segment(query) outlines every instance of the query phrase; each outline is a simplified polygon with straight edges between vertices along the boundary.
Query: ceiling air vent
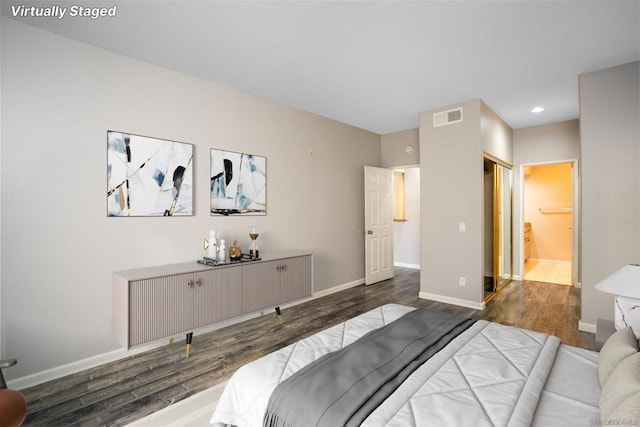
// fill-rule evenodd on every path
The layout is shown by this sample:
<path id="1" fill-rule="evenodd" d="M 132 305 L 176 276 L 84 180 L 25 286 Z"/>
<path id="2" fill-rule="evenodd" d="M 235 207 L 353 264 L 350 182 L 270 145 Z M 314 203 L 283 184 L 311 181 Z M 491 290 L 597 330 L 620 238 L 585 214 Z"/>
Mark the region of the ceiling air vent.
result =
<path id="1" fill-rule="evenodd" d="M 433 126 L 436 127 L 448 125 L 461 122 L 463 121 L 463 111 L 462 107 L 449 110 L 435 113 L 433 115 Z"/>

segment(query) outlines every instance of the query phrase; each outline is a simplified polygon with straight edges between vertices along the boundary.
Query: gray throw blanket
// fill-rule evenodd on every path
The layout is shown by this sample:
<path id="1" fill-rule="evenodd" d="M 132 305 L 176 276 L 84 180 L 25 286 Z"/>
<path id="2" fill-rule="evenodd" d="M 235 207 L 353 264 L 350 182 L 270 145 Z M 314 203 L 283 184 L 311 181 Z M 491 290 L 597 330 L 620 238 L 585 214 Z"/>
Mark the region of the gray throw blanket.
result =
<path id="1" fill-rule="evenodd" d="M 268 404 L 263 423 L 264 427 L 325 427 L 358 426 L 378 406 L 417 368 L 471 325 L 475 321 L 454 315 L 423 309 L 419 309 L 408 313 L 390 324 L 369 333 L 343 349 L 326 355 L 306 366 L 278 385 L 272 394 Z"/>

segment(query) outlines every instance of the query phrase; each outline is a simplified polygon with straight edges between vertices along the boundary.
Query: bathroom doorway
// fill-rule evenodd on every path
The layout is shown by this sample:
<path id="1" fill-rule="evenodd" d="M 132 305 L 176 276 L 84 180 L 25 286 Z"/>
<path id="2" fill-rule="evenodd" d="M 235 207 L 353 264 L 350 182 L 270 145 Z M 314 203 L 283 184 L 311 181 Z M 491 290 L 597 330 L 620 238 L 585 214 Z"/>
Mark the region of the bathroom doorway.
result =
<path id="1" fill-rule="evenodd" d="M 526 165 L 522 168 L 523 188 L 523 279 L 526 280 L 572 286 L 575 281 L 576 272 L 575 235 L 576 222 L 575 207 L 575 161 L 562 161 L 564 162 Z"/>

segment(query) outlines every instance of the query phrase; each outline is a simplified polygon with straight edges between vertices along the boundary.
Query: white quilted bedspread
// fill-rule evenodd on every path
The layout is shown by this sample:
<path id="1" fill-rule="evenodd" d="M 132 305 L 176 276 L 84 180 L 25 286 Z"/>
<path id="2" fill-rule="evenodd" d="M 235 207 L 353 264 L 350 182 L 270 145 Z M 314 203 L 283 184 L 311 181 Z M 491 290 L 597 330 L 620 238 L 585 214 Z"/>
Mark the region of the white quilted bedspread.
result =
<path id="1" fill-rule="evenodd" d="M 531 426 L 539 397 L 554 360 L 559 343 L 556 337 L 479 320 L 411 375 L 389 398 L 372 413 L 363 425 L 371 427 L 388 426 Z M 298 342 L 246 365 L 239 369 L 228 382 L 210 422 L 217 427 L 232 425 L 240 427 L 259 427 L 270 396 L 277 384 L 299 369 L 323 355 L 346 346 L 368 332 L 394 321 L 414 308 L 393 304 L 389 304 L 370 311 Z"/>
<path id="2" fill-rule="evenodd" d="M 556 337 L 478 320 L 472 327 L 421 367 L 365 421 L 364 426 L 527 426 L 531 425 L 539 397 L 554 360 L 559 343 Z"/>

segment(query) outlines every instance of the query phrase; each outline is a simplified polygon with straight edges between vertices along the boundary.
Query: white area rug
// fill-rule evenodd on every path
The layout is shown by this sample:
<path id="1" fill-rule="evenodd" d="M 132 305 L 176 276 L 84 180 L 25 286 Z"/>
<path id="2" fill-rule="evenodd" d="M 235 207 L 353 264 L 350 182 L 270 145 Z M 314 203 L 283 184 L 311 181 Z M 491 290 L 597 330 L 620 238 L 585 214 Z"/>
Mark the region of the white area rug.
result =
<path id="1" fill-rule="evenodd" d="M 129 427 L 153 427 L 160 426 L 183 427 L 187 426 L 192 427 L 200 427 L 209 426 L 209 421 L 213 413 L 226 382 L 219 384 L 176 403 L 127 425 Z"/>

